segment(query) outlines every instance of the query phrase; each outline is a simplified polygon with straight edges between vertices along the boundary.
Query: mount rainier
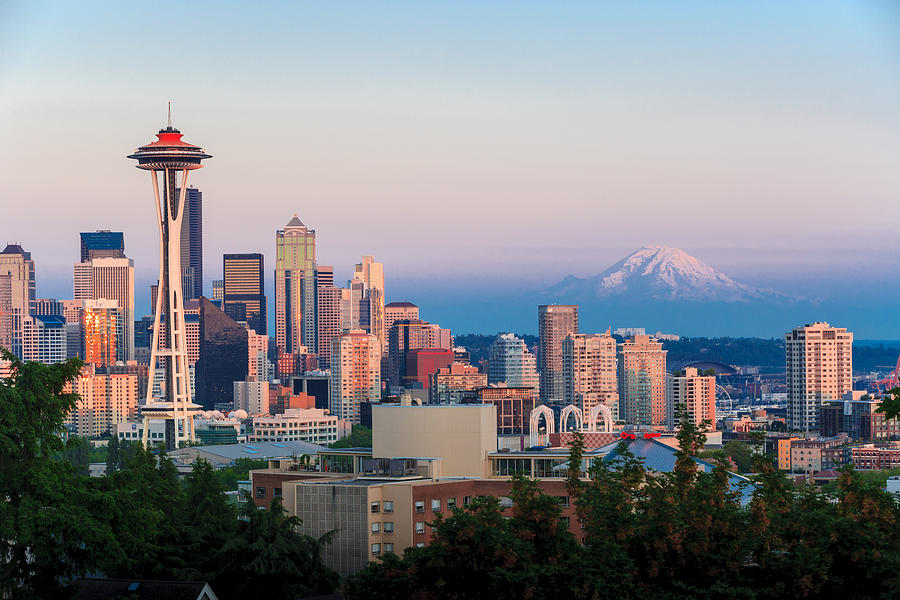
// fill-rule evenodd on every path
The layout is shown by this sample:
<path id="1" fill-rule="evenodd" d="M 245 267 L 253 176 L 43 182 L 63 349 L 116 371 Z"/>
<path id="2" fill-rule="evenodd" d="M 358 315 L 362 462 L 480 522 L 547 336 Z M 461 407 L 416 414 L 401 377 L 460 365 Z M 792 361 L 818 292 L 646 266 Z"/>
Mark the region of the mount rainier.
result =
<path id="1" fill-rule="evenodd" d="M 552 294 L 571 298 L 598 299 L 625 295 L 635 300 L 722 302 L 728 303 L 775 299 L 783 296 L 773 291 L 756 288 L 739 283 L 700 260 L 679 249 L 666 246 L 655 246 L 641 248 L 594 277 L 580 278 L 570 275 L 546 291 Z"/>

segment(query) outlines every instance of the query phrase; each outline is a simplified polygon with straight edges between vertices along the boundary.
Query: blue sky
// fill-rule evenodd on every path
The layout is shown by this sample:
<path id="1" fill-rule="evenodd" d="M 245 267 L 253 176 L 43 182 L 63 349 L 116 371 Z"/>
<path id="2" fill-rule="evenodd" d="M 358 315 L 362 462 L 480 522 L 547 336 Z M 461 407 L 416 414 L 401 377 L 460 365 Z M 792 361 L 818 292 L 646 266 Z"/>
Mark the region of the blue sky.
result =
<path id="1" fill-rule="evenodd" d="M 40 295 L 66 295 L 80 230 L 122 229 L 142 286 L 156 277 L 157 236 L 149 184 L 124 156 L 152 138 L 172 100 L 176 127 L 215 156 L 192 180 L 204 191 L 207 274 L 217 276 L 223 252 L 273 252 L 275 231 L 296 212 L 319 233 L 319 260 L 347 276 L 360 255 L 373 254 L 385 263 L 388 283 L 409 294 L 429 279 L 460 287 L 485 280 L 540 285 L 568 274 L 592 275 L 644 244 L 679 246 L 735 277 L 753 284 L 824 287 L 822 282 L 897 280 L 899 244 L 894 231 L 900 212 L 900 10 L 894 2 L 622 3 L 191 3 L 0 2 L 0 241 L 20 241 L 38 261 Z"/>

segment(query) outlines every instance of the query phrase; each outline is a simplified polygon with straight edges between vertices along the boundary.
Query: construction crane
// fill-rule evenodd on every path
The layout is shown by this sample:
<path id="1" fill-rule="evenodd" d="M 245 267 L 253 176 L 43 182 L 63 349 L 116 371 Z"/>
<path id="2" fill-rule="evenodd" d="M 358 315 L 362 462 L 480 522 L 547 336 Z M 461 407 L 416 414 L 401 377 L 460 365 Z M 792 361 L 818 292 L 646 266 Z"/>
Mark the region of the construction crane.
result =
<path id="1" fill-rule="evenodd" d="M 888 373 L 888 376 L 875 382 L 876 388 L 880 394 L 898 387 L 900 387 L 900 356 L 898 356 L 897 364 L 893 370 Z"/>

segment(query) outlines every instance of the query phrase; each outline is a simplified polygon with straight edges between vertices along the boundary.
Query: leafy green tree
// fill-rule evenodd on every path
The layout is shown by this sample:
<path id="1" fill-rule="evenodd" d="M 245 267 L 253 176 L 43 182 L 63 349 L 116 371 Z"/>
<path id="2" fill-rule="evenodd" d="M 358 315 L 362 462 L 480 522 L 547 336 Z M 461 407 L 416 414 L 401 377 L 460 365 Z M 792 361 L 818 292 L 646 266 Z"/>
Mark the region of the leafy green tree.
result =
<path id="1" fill-rule="evenodd" d="M 217 594 L 222 598 L 249 599 L 290 598 L 329 594 L 337 587 L 339 576 L 324 565 L 321 556 L 323 546 L 331 540 L 331 534 L 318 539 L 299 533 L 300 520 L 286 514 L 279 497 L 275 497 L 267 510 L 259 510 L 251 500 L 246 503 L 243 514 L 245 520 L 238 523 L 239 532 L 223 546 L 221 554 L 223 560 L 222 567 L 215 578 Z"/>
<path id="2" fill-rule="evenodd" d="M 233 465 L 214 471 L 214 473 L 220 484 L 222 489 L 230 491 L 237 489 L 237 481 L 249 480 L 249 471 L 256 469 L 265 469 L 268 465 L 268 461 L 263 459 L 240 458 L 235 460 Z"/>
<path id="3" fill-rule="evenodd" d="M 372 430 L 362 425 L 352 425 L 351 434 L 347 437 L 331 444 L 332 448 L 372 448 Z"/>
<path id="4" fill-rule="evenodd" d="M 106 471 L 106 475 L 111 475 L 117 471 L 119 467 L 121 458 L 118 437 L 114 435 L 109 441 L 107 448 Z"/>
<path id="5" fill-rule="evenodd" d="M 886 420 L 900 418 L 900 386 L 887 391 L 884 395 L 883 398 L 876 411 L 877 412 L 883 413 Z"/>
<path id="6" fill-rule="evenodd" d="M 749 472 L 752 470 L 754 454 L 749 444 L 736 440 L 732 440 L 725 443 L 722 449 L 725 455 L 731 458 L 737 466 L 738 470 L 743 473 Z"/>
<path id="7" fill-rule="evenodd" d="M 12 376 L 0 384 L 0 539 L 4 545 L 0 557 L 0 597 L 13 599 L 58 597 L 62 594 L 61 579 L 85 574 L 92 570 L 107 547 L 115 544 L 111 532 L 96 521 L 91 509 L 102 502 L 83 485 L 68 462 L 55 459 L 65 450 L 60 437 L 68 413 L 75 406 L 77 395 L 63 391 L 66 384 L 74 379 L 80 371 L 81 363 L 77 358 L 53 366 L 32 362 L 24 363 L 3 349 L 0 357 L 11 362 Z"/>

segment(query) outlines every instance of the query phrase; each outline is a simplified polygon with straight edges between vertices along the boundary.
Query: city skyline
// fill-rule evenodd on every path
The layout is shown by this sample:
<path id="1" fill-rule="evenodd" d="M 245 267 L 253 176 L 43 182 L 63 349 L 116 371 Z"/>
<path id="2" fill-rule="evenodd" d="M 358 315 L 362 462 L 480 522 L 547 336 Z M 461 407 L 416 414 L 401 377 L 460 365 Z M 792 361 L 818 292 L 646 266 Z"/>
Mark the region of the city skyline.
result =
<path id="1" fill-rule="evenodd" d="M 898 279 L 897 244 L 889 226 L 900 214 L 898 177 L 890 157 L 898 155 L 900 80 L 889 4 L 846 6 L 804 3 L 753 10 L 699 3 L 685 15 L 664 6 L 653 16 L 625 7 L 567 6 L 479 7 L 474 15 L 448 7 L 423 8 L 415 32 L 396 9 L 359 7 L 350 15 L 322 6 L 276 7 L 246 15 L 229 6 L 191 30 L 196 42 L 228 59 L 226 82 L 200 74 L 175 76 L 172 99 L 152 88 L 154 65 L 126 91 L 115 84 L 134 69 L 124 50 L 151 35 L 165 39 L 180 34 L 145 30 L 146 6 L 105 13 L 58 4 L 46 11 L 23 4 L 5 5 L 0 38 L 8 60 L 0 71 L 0 128 L 10 142 L 2 150 L 3 166 L 18 177 L 0 177 L 0 196 L 22 199 L 3 208 L 16 230 L 2 229 L 3 242 L 18 242 L 36 257 L 43 296 L 62 297 L 77 231 L 124 230 L 140 291 L 154 279 L 155 234 L 141 225 L 152 214 L 116 149 L 141 143 L 140 133 L 162 125 L 166 100 L 173 100 L 174 120 L 217 149 L 217 169 L 198 186 L 204 193 L 205 286 L 218 277 L 218 258 L 225 253 L 263 252 L 274 266 L 271 232 L 295 213 L 318 231 L 320 262 L 335 265 L 337 282 L 349 278 L 360 255 L 373 255 L 386 265 L 388 300 L 402 299 L 438 264 L 445 281 L 468 293 L 487 277 L 540 289 L 571 273 L 588 277 L 640 246 L 661 243 L 682 248 L 746 283 L 784 288 L 788 294 L 815 284 L 815 295 L 840 294 L 851 285 Z M 75 146 L 97 156 L 90 179 L 61 156 Z M 272 26 L 266 40 L 251 35 L 240 18 Z M 55 178 L 27 178 L 50 159 L 58 166 Z M 59 216 L 51 221 L 29 219 L 33 211 Z M 290 76 L 273 79 L 275 71 L 291 63 Z M 252 196 L 254 211 L 236 210 Z M 353 40 L 333 36 L 336 31 L 353 32 Z M 189 20 L 202 6 L 185 7 Z M 250 148 L 274 148 L 263 157 Z M 449 246 L 457 260 L 443 260 Z M 264 58 L 270 69 L 252 68 Z M 852 205 L 857 218 L 842 217 Z M 246 81 L 237 92 L 229 81 Z M 104 52 L 90 40 L 103 38 Z M 98 190 L 95 177 L 109 183 Z"/>

